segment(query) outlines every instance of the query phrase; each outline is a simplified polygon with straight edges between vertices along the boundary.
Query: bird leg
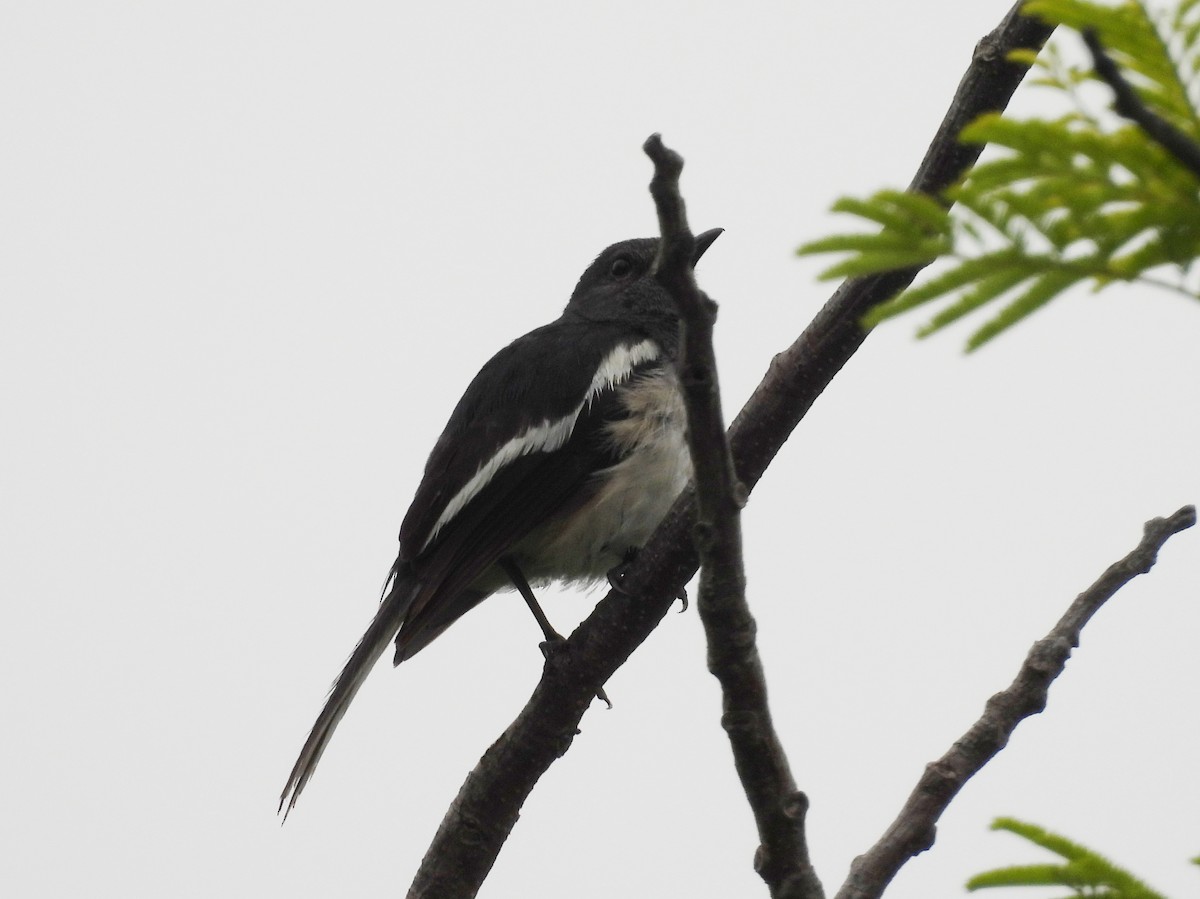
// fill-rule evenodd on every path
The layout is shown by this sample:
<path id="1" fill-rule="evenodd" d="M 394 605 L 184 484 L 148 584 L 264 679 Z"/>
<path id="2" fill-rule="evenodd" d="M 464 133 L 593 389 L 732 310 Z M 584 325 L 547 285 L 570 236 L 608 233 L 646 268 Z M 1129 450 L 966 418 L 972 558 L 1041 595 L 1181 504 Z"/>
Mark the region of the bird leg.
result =
<path id="1" fill-rule="evenodd" d="M 508 576 L 513 585 L 523 597 L 541 629 L 547 642 L 560 642 L 564 639 L 551 625 L 536 599 L 531 588 L 520 569 L 512 558 L 507 556 L 499 559 L 499 564 Z"/>
<path id="2" fill-rule="evenodd" d="M 544 656 L 548 658 L 554 647 L 565 642 L 564 638 L 553 628 L 537 600 L 527 580 L 513 559 L 507 556 L 497 560 L 500 566 L 508 576 L 513 585 L 522 596 L 540 627 L 545 637 L 545 641 L 540 647 Z M 602 687 L 596 691 L 596 697 L 612 709 L 612 704 Z"/>

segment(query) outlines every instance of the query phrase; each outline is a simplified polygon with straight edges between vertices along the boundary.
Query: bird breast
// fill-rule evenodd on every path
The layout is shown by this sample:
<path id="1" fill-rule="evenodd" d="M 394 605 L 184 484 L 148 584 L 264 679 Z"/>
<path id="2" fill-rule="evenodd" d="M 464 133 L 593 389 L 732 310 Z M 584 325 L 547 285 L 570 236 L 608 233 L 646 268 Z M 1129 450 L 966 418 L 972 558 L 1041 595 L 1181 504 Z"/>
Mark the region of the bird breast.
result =
<path id="1" fill-rule="evenodd" d="M 534 568 L 552 572 L 554 577 L 586 581 L 598 579 L 624 560 L 629 550 L 642 547 L 691 478 L 692 466 L 686 439 L 686 413 L 673 366 L 667 365 L 635 376 L 618 388 L 621 404 L 627 415 L 606 424 L 607 436 L 622 460 L 594 475 L 592 500 L 544 533 L 547 542 L 537 550 Z"/>

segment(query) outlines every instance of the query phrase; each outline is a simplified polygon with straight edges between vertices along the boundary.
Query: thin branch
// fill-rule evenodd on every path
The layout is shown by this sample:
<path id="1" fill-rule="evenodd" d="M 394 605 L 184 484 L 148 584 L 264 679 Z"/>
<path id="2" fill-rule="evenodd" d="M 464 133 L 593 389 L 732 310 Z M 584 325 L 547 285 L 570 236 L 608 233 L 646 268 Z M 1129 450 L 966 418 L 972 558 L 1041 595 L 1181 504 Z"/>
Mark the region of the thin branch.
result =
<path id="1" fill-rule="evenodd" d="M 568 750 L 592 697 L 665 616 L 678 593 L 696 571 L 698 560 L 691 540 L 694 517 L 693 495 L 689 492 L 679 499 L 637 558 L 618 591 L 611 591 L 549 660 L 529 702 L 471 772 L 447 812 L 411 886 L 409 896 L 466 899 L 475 895 L 516 821 L 523 801 L 552 762 Z M 854 280 L 843 284 L 792 346 L 776 356 L 763 380 L 729 430 L 730 447 L 740 482 L 751 489 L 817 397 L 867 336 L 859 321 L 865 311 L 911 283 L 919 268 Z M 1003 110 L 1028 68 L 1008 60 L 1008 52 L 1019 48 L 1040 49 L 1053 27 L 1019 14 L 1019 2 L 992 33 L 981 41 L 911 188 L 933 194 L 955 181 L 977 159 L 982 147 L 957 142 L 960 128 L 984 112 Z"/>
<path id="2" fill-rule="evenodd" d="M 1200 144 L 1149 108 L 1121 72 L 1118 66 L 1106 52 L 1093 28 L 1082 31 L 1083 39 L 1091 54 L 1096 74 L 1113 90 L 1115 97 L 1114 109 L 1117 113 L 1139 125 L 1146 134 L 1200 179 Z"/>
<path id="3" fill-rule="evenodd" d="M 1062 673 L 1073 648 L 1078 646 L 1081 629 L 1110 597 L 1137 575 L 1147 573 L 1156 561 L 1158 552 L 1169 537 L 1196 524 L 1196 507 L 1185 506 L 1168 518 L 1155 518 L 1145 524 L 1143 539 L 1131 553 L 1109 567 L 1095 584 L 1079 595 L 1047 636 L 1034 644 L 1011 686 L 987 700 L 984 713 L 941 759 L 928 765 L 897 818 L 874 846 L 853 862 L 849 876 L 834 899 L 877 899 L 906 861 L 933 845 L 936 821 L 965 783 L 1005 746 L 1020 721 L 1045 709 L 1050 684 Z"/>
<path id="4" fill-rule="evenodd" d="M 689 445 L 695 471 L 697 521 L 693 532 L 702 567 L 697 606 L 707 639 L 709 668 L 721 683 L 723 699 L 722 723 L 730 741 L 737 770 L 756 822 L 760 844 L 754 865 L 775 899 L 823 899 L 823 891 L 809 860 L 805 836 L 806 797 L 797 790 L 785 753 L 771 720 L 765 676 L 755 641 L 756 624 L 746 601 L 740 515 L 746 489 L 737 481 L 726 437 L 712 337 L 717 305 L 697 288 L 693 272 L 694 244 L 679 189 L 683 158 L 664 146 L 657 133 L 643 147 L 656 166 L 650 189 L 658 211 L 661 239 L 656 277 L 673 298 L 680 313 L 682 345 L 678 367 L 687 409 Z"/>

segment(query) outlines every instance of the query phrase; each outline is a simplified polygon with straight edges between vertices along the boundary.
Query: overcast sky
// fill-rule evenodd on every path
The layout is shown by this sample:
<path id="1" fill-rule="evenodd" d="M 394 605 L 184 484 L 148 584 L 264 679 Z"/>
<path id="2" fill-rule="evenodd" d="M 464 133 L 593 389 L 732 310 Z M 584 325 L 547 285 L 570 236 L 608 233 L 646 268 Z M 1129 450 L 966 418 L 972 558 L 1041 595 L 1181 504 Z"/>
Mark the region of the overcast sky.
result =
<path id="1" fill-rule="evenodd" d="M 0 871 L 12 896 L 401 896 L 464 775 L 526 700 L 541 671 L 535 623 L 511 593 L 491 599 L 400 670 L 381 664 L 360 694 L 286 827 L 275 816 L 276 799 L 328 685 L 372 614 L 426 455 L 467 381 L 498 347 L 558 314 L 583 267 L 609 242 L 655 232 L 642 140 L 656 130 L 688 159 L 683 182 L 693 227 L 727 229 L 700 266 L 701 284 L 722 304 L 717 343 L 729 416 L 829 295 L 793 247 L 841 225 L 825 213 L 835 196 L 907 184 L 979 39 L 1003 17 L 1007 2 L 673 3 L 99 2 L 9 2 L 0 21 L 0 358 L 4 435 L 0 451 L 0 662 L 6 722 L 0 780 Z M 967 728 L 1075 595 L 1138 541 L 1143 520 L 1199 500 L 1200 308 L 1177 296 L 1116 287 L 1098 296 L 1073 293 L 971 358 L 960 353 L 969 325 L 919 344 L 915 317 L 880 328 L 821 398 L 763 479 L 745 513 L 749 585 L 776 715 L 798 782 L 810 794 L 812 858 L 830 890 L 891 819 L 923 768 Z M 939 827 L 937 847 L 904 869 L 889 898 L 955 897 L 973 872 L 1047 857 L 987 825 L 999 814 L 1025 818 L 1102 850 L 1175 898 L 1195 893 L 1200 842 L 1200 724 L 1197 720 L 1200 531 L 1170 541 L 1155 571 L 1121 592 L 1088 628 L 1044 715 L 1023 724 L 1004 753 L 968 786 Z M 483 896 L 760 896 L 753 827 L 730 762 L 695 610 L 671 615 L 606 687 L 616 708 L 589 710 L 575 744 L 535 791 L 483 890 Z M 547 595 L 550 617 L 565 631 L 589 612 L 596 594 Z"/>

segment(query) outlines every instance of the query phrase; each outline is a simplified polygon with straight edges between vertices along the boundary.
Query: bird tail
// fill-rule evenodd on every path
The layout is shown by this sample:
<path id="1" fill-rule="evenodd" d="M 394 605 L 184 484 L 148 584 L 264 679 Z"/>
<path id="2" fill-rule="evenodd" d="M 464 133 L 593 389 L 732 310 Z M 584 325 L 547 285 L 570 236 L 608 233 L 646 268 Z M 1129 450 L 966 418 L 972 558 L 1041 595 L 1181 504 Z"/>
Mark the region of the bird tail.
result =
<path id="1" fill-rule="evenodd" d="M 313 773 L 333 733 L 368 674 L 394 638 L 402 625 L 418 590 L 420 584 L 398 564 L 393 569 L 390 587 L 373 619 L 334 683 L 324 705 L 295 763 L 280 797 L 279 811 L 284 813 L 285 820 Z"/>

